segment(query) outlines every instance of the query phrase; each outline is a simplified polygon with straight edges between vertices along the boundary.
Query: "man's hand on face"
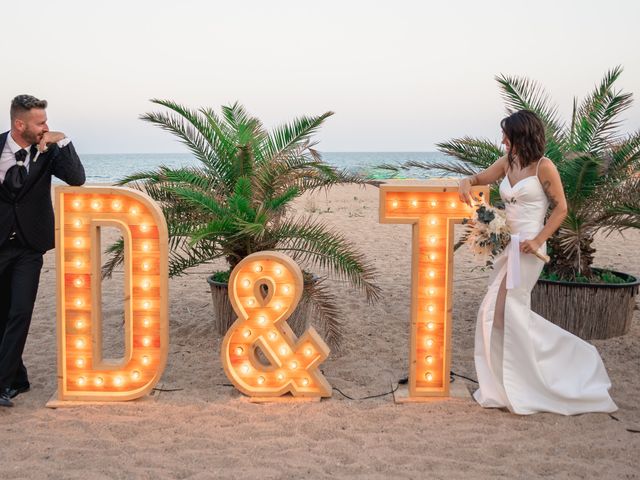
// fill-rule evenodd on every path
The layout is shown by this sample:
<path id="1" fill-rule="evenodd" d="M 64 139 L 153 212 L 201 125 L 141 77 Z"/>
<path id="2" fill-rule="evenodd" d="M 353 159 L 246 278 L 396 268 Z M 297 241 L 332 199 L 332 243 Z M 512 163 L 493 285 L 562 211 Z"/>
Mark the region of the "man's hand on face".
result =
<path id="1" fill-rule="evenodd" d="M 48 131 L 43 134 L 43 135 L 38 145 L 39 152 L 45 152 L 47 149 L 47 145 L 50 144 L 55 143 L 67 137 L 62 132 Z"/>

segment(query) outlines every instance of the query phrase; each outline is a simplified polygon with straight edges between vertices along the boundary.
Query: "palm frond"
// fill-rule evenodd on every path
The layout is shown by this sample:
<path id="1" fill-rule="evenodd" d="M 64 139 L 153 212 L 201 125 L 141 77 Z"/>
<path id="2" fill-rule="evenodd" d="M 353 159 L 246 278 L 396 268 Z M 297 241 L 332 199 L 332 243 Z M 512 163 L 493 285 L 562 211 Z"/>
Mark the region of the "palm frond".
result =
<path id="1" fill-rule="evenodd" d="M 469 137 L 462 137 L 464 138 L 454 139 L 448 142 L 443 142 L 436 145 L 440 151 L 479 168 L 480 169 L 485 169 L 492 165 L 496 160 L 504 155 L 504 152 L 500 146 L 487 139 L 476 139 Z"/>
<path id="2" fill-rule="evenodd" d="M 593 153 L 601 151 L 609 146 L 615 138 L 615 131 L 621 123 L 616 119 L 620 113 L 629 108 L 632 102 L 632 93 L 624 94 L 613 90 L 614 83 L 619 77 L 623 70 L 619 66 L 606 73 L 600 84 L 593 93 L 587 96 L 579 108 L 574 123 L 574 132 L 572 136 L 574 140 L 573 149 L 580 152 L 589 152 Z"/>
<path id="3" fill-rule="evenodd" d="M 276 250 L 281 250 L 291 255 L 294 259 L 311 264 L 329 271 L 333 277 L 347 280 L 365 293 L 368 301 L 373 302 L 379 298 L 380 288 L 373 283 L 376 273 L 374 267 L 366 261 L 365 256 L 341 234 L 329 228 L 325 223 L 308 219 L 303 219 L 296 221 L 284 221 L 272 235 L 277 241 Z"/>

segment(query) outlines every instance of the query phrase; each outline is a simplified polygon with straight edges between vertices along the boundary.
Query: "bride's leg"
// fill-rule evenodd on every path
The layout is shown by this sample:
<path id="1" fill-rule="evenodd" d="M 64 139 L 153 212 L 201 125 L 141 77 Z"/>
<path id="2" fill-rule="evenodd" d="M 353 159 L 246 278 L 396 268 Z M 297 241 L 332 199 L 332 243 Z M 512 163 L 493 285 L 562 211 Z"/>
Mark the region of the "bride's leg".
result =
<path id="1" fill-rule="evenodd" d="M 503 382 L 502 375 L 504 328 L 504 320 L 506 297 L 507 293 L 506 284 L 506 274 L 500 285 L 496 299 L 493 324 L 492 328 L 490 344 L 491 358 L 491 366 L 500 384 Z"/>

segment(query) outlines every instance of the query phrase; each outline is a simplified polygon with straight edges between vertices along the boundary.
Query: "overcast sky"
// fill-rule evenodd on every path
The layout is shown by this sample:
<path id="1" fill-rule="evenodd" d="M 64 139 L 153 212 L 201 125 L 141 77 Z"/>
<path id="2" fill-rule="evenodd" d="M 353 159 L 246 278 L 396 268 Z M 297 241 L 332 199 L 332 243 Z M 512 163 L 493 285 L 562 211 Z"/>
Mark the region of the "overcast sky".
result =
<path id="1" fill-rule="evenodd" d="M 618 87 L 633 92 L 637 103 L 626 113 L 625 132 L 640 129 L 640 2 L 636 0 L 515 2 L 494 0 L 441 2 L 417 1 L 276 1 L 114 0 L 108 1 L 4 2 L 1 43 L 3 60 L 0 100 L 6 113 L 0 116 L 0 131 L 9 129 L 8 106 L 13 95 L 28 93 L 49 100 L 49 126 L 70 136 L 81 153 L 185 152 L 171 135 L 138 119 L 139 114 L 154 109 L 148 100 L 154 97 L 170 99 L 192 106 L 218 106 L 238 100 L 269 127 L 300 115 L 335 111 L 318 137 L 321 151 L 434 151 L 434 143 L 466 134 L 497 139 L 504 109 L 494 77 L 497 73 L 526 76 L 543 84 L 566 118 L 570 113 L 573 96 L 584 97 L 610 68 L 622 64 L 625 70 Z"/>

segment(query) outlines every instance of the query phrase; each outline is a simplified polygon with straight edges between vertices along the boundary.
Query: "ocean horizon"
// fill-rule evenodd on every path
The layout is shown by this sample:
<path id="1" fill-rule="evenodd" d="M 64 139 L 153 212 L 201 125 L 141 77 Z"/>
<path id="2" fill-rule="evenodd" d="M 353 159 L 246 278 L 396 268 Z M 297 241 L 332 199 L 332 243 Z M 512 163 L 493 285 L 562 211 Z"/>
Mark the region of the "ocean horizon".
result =
<path id="1" fill-rule="evenodd" d="M 80 154 L 87 177 L 87 183 L 114 183 L 127 176 L 137 172 L 152 170 L 162 165 L 174 168 L 199 165 L 198 161 L 191 153 L 137 153 L 97 154 Z M 380 171 L 377 167 L 383 164 L 401 164 L 408 161 L 448 161 L 452 158 L 436 150 L 425 152 L 321 152 L 322 157 L 329 165 L 371 178 L 386 178 L 390 174 L 386 171 Z M 401 176 L 424 177 L 425 173 L 419 170 L 409 170 Z"/>

